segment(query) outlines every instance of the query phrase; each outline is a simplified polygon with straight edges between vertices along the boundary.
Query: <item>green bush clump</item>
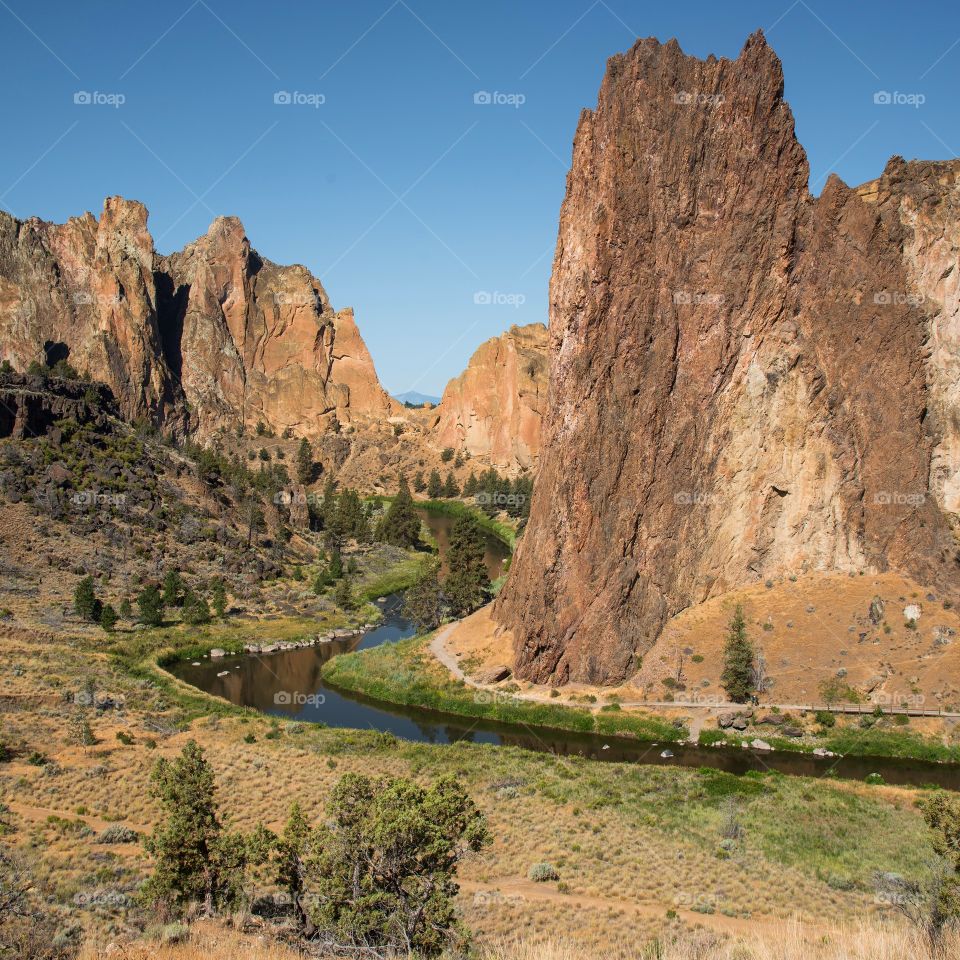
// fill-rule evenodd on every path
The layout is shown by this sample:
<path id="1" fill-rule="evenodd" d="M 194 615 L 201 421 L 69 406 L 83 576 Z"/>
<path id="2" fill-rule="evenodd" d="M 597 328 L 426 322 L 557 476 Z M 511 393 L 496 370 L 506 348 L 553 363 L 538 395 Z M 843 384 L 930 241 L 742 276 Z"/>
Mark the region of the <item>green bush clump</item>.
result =
<path id="1" fill-rule="evenodd" d="M 529 869 L 528 873 L 528 877 L 531 881 L 538 882 L 546 882 L 559 880 L 559 875 L 555 867 L 551 863 L 542 862 L 533 864 Z"/>
<path id="2" fill-rule="evenodd" d="M 139 841 L 139 834 L 135 831 L 127 827 L 120 824 L 114 824 L 104 829 L 96 838 L 94 842 L 98 844 L 108 845 L 109 844 L 124 844 L 135 843 Z"/>

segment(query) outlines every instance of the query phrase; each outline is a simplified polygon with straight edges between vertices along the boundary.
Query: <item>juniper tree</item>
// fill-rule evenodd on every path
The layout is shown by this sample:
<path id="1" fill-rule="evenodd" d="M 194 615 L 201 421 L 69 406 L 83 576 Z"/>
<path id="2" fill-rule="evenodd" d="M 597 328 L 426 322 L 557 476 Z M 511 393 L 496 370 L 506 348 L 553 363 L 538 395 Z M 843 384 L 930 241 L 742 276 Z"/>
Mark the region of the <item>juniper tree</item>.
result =
<path id="1" fill-rule="evenodd" d="M 312 897 L 311 919 L 336 942 L 379 953 L 434 957 L 449 949 L 458 955 L 466 949 L 468 934 L 456 917 L 456 871 L 460 863 L 492 842 L 484 817 L 454 778 L 446 776 L 427 789 L 403 778 L 374 780 L 358 774 L 346 774 L 335 787 L 330 801 L 328 821 L 315 829 L 306 877 Z"/>
<path id="2" fill-rule="evenodd" d="M 219 619 L 223 619 L 226 612 L 227 600 L 225 586 L 222 579 L 218 578 L 212 583 L 211 594 L 211 600 L 215 614 Z"/>
<path id="3" fill-rule="evenodd" d="M 489 577 L 485 561 L 485 546 L 482 534 L 476 520 L 467 513 L 457 518 L 451 531 L 446 560 L 448 571 L 443 583 L 443 590 L 454 616 L 462 616 L 473 611 L 483 603 L 487 595 L 489 584 Z"/>
<path id="4" fill-rule="evenodd" d="M 113 632 L 119 617 L 111 604 L 107 603 L 102 608 L 99 620 L 99 624 L 105 632 Z"/>
<path id="5" fill-rule="evenodd" d="M 746 634 L 746 626 L 742 609 L 738 604 L 735 610 L 729 626 L 724 653 L 724 669 L 721 676 L 721 682 L 731 700 L 742 703 L 748 700 L 754 689 L 755 659 L 754 649 Z"/>
<path id="6" fill-rule="evenodd" d="M 149 626 L 160 626 L 163 621 L 164 604 L 159 590 L 154 584 L 143 589 L 137 598 L 140 621 Z"/>
<path id="7" fill-rule="evenodd" d="M 419 632 L 423 632 L 435 629 L 440 624 L 446 603 L 443 591 L 435 569 L 407 590 L 404 596 L 403 615 L 414 623 Z"/>
<path id="8" fill-rule="evenodd" d="M 177 569 L 171 568 L 167 572 L 164 578 L 163 585 L 163 602 L 165 606 L 172 607 L 180 605 L 180 593 L 184 585 L 181 577 Z"/>
<path id="9" fill-rule="evenodd" d="M 292 805 L 283 831 L 276 845 L 276 883 L 284 889 L 290 899 L 297 927 L 305 932 L 308 925 L 308 916 L 303 903 L 303 897 L 306 887 L 306 868 L 305 861 L 312 835 L 312 830 L 298 803 Z"/>
<path id="10" fill-rule="evenodd" d="M 197 625 L 209 623 L 211 618 L 208 604 L 204 596 L 188 587 L 185 591 L 182 608 L 182 614 L 183 622 L 192 625 Z"/>
<path id="11" fill-rule="evenodd" d="M 419 543 L 421 522 L 416 512 L 411 494 L 405 478 L 401 476 L 399 490 L 377 527 L 377 539 L 402 548 L 412 548 Z"/>
<path id="12" fill-rule="evenodd" d="M 90 622 L 97 623 L 100 617 L 102 606 L 95 593 L 94 582 L 92 576 L 85 576 L 78 584 L 74 593 L 74 608 L 77 615 Z"/>
<path id="13" fill-rule="evenodd" d="M 260 827 L 250 836 L 228 832 L 221 821 L 213 771 L 198 743 L 190 739 L 178 757 L 172 760 L 160 758 L 151 775 L 150 795 L 162 806 L 163 818 L 143 844 L 154 859 L 154 872 L 143 887 L 145 899 L 164 912 L 180 912 L 192 903 L 199 903 L 208 917 L 218 910 L 234 908 L 243 898 L 243 881 L 247 865 L 264 861 L 269 833 Z"/>
<path id="14" fill-rule="evenodd" d="M 298 448 L 296 459 L 296 472 L 297 480 L 302 484 L 306 485 L 312 482 L 315 470 L 312 450 L 309 441 L 305 438 L 303 438 Z"/>

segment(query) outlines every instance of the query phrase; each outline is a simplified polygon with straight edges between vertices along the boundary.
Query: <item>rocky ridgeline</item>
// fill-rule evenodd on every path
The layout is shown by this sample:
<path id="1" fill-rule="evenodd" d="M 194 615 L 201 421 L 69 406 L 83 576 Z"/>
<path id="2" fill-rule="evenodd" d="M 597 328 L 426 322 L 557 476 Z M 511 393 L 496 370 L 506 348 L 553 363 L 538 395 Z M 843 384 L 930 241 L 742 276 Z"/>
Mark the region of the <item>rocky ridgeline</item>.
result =
<path id="1" fill-rule="evenodd" d="M 350 310 L 334 312 L 320 283 L 302 266 L 279 266 L 256 254 L 237 218 L 217 217 L 206 235 L 169 257 L 158 256 L 147 226 L 147 210 L 139 203 L 112 196 L 106 200 L 99 220 L 89 213 L 57 226 L 34 218 L 22 222 L 0 212 L 0 353 L 17 369 L 63 357 L 111 389 L 125 419 L 148 417 L 175 434 L 203 437 L 260 421 L 279 432 L 289 428 L 304 436 L 320 436 L 342 424 L 366 418 L 384 420 L 400 410 L 382 388 Z"/>
<path id="2" fill-rule="evenodd" d="M 322 285 L 303 265 L 275 265 L 253 249 L 238 218 L 217 217 L 204 236 L 167 257 L 156 253 L 143 204 L 111 196 L 98 219 L 89 213 L 58 225 L 32 218 L 22 222 L 0 211 L 0 358 L 22 371 L 34 362 L 50 364 L 62 358 L 110 388 L 125 420 L 148 419 L 179 439 L 190 437 L 201 442 L 262 424 L 273 434 L 307 437 L 324 449 L 325 462 L 336 468 L 373 445 L 375 458 L 395 427 L 406 423 L 408 439 L 418 437 L 415 463 L 449 445 L 507 470 L 529 467 L 536 459 L 546 391 L 546 330 L 540 323 L 513 329 L 481 346 L 463 375 L 452 380 L 439 410 L 408 411 L 385 393 L 351 309 L 334 310 Z"/>
<path id="3" fill-rule="evenodd" d="M 784 96 L 781 63 L 758 33 L 735 60 L 687 57 L 677 44 L 644 40 L 609 62 L 596 109 L 581 114 L 562 213 L 550 292 L 550 390 L 531 517 L 494 616 L 514 633 L 518 676 L 541 682 L 618 682 L 631 675 L 672 616 L 689 606 L 743 585 L 801 572 L 901 571 L 920 583 L 949 590 L 958 587 L 957 511 L 960 507 L 960 360 L 957 226 L 960 215 L 960 160 L 940 163 L 891 161 L 878 181 L 853 190 L 832 176 L 818 198 L 809 193 L 809 167 Z"/>

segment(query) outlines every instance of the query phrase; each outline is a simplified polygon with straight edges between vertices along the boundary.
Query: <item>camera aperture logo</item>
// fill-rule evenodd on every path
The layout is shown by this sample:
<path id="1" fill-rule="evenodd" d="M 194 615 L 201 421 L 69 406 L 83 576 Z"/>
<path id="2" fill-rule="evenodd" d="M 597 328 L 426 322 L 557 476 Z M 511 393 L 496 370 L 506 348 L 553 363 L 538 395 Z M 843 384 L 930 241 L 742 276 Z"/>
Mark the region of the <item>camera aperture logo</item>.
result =
<path id="1" fill-rule="evenodd" d="M 311 494 L 307 494 L 301 491 L 292 490 L 292 491 L 283 490 L 276 493 L 273 498 L 273 503 L 278 506 L 306 506 L 316 502 L 315 496 Z"/>
<path id="2" fill-rule="evenodd" d="M 274 694 L 274 706 L 297 706 L 302 707 L 306 706 L 310 707 L 321 706 L 325 705 L 325 695 L 317 693 L 310 694 L 306 694 L 300 691 L 279 691 Z"/>
<path id="3" fill-rule="evenodd" d="M 97 294 L 83 291 L 74 293 L 71 298 L 73 303 L 77 306 L 89 305 L 108 306 L 118 305 L 122 302 L 122 298 L 119 293 L 109 294 Z"/>
<path id="4" fill-rule="evenodd" d="M 312 291 L 303 293 L 297 292 L 291 292 L 279 291 L 273 294 L 273 301 L 279 306 L 306 306 L 311 307 L 318 306 L 319 302 L 319 297 Z"/>

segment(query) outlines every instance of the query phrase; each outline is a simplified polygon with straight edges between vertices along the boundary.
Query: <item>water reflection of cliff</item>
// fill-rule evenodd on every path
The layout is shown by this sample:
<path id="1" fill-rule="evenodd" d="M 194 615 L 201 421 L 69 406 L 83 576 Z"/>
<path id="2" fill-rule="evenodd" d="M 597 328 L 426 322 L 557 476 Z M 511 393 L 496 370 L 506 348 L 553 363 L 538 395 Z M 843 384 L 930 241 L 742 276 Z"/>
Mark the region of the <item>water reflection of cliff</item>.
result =
<path id="1" fill-rule="evenodd" d="M 185 678 L 211 693 L 235 704 L 252 707 L 265 712 L 280 712 L 296 717 L 304 711 L 305 705 L 302 699 L 322 689 L 321 672 L 323 664 L 335 654 L 347 652 L 358 643 L 358 638 L 351 638 L 346 642 L 336 642 L 289 651 L 275 655 L 268 654 L 226 658 L 192 670 Z M 220 677 L 216 674 L 228 670 L 229 676 Z"/>

